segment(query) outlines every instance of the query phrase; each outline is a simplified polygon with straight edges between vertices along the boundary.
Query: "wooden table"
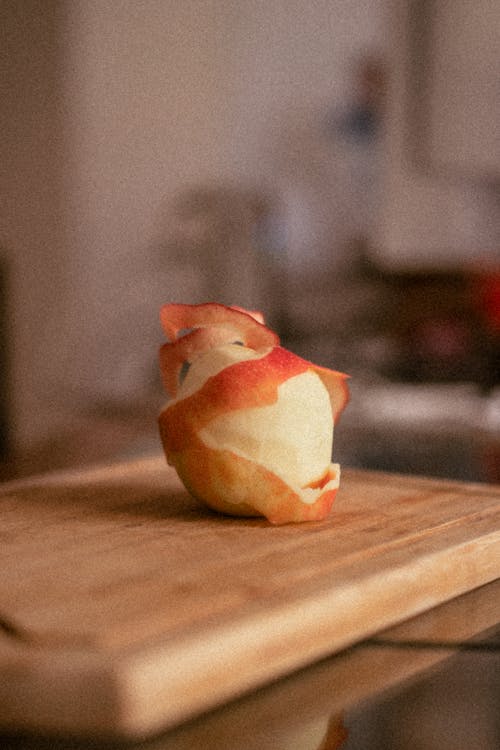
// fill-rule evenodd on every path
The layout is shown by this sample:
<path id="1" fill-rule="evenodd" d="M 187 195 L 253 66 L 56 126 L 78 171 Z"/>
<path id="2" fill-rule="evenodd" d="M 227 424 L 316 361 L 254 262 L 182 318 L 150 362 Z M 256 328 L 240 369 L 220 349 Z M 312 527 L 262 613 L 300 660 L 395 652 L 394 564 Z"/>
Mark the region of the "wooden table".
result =
<path id="1" fill-rule="evenodd" d="M 497 578 L 500 573 L 500 487 L 349 470 L 344 471 L 336 505 L 328 521 L 272 528 L 265 520 L 224 518 L 201 508 L 183 489 L 161 455 L 145 459 L 5 484 L 0 495 L 1 539 L 0 729 L 65 732 L 134 738 L 158 732 L 363 640 Z"/>

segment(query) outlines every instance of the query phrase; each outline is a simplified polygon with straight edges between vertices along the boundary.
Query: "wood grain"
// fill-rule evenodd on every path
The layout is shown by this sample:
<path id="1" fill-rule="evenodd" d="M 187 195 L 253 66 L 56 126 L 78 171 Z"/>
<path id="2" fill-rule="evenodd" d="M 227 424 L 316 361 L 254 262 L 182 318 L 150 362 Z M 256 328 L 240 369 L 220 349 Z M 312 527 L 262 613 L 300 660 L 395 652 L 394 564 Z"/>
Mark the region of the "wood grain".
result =
<path id="1" fill-rule="evenodd" d="M 7 678 L 17 700 L 0 698 L 0 725 L 30 724 L 35 718 L 23 695 L 37 696 L 37 721 L 49 726 L 137 735 L 177 721 L 322 657 L 498 577 L 500 570 L 500 487 L 345 470 L 336 504 L 328 521 L 273 528 L 265 520 L 224 518 L 202 508 L 183 489 L 161 455 L 147 459 L 5 484 L 0 495 L 0 564 L 0 619 L 9 624 L 0 640 L 0 677 Z M 100 705 L 91 719 L 98 695 Z"/>

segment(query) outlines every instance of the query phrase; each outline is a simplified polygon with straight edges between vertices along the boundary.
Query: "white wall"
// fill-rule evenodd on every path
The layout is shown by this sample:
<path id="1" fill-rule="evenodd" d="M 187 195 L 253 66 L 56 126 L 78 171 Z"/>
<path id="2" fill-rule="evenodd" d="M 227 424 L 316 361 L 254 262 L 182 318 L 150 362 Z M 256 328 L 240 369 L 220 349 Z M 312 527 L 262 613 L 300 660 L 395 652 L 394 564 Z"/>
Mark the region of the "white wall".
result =
<path id="1" fill-rule="evenodd" d="M 15 354 L 13 376 L 16 437 L 23 445 L 59 427 L 60 417 L 96 398 L 127 398 L 137 392 L 149 366 L 155 367 L 156 347 L 161 337 L 156 318 L 160 302 L 196 293 L 195 287 L 167 260 L 159 262 L 171 197 L 184 186 L 222 179 L 243 184 L 274 184 L 284 163 L 288 170 L 299 144 L 329 106 L 339 102 L 346 89 L 347 69 L 358 50 L 379 46 L 384 36 L 383 0 L 182 0 L 65 0 L 7 0 L 1 10 L 9 16 L 11 47 L 4 75 L 14 105 L 0 143 L 2 154 L 15 152 L 2 176 L 2 188 L 8 200 L 0 236 L 14 267 L 13 290 Z M 43 352 L 34 346 L 42 334 Z M 309 179 L 293 167 L 297 179 Z M 311 162 L 324 160 L 311 152 Z"/>
<path id="2" fill-rule="evenodd" d="M 76 365 L 73 378 L 76 399 L 128 396 L 138 391 L 133 379 L 142 376 L 148 351 L 153 362 L 160 337 L 157 320 L 159 306 L 165 295 L 186 293 L 178 287 L 178 277 L 171 278 L 167 259 L 162 267 L 157 257 L 170 199 L 179 187 L 206 179 L 219 171 L 225 141 L 220 113 L 223 51 L 218 50 L 216 38 L 218 2 L 118 1 L 106 4 L 97 0 L 75 0 L 68 7 L 65 42 L 67 56 L 65 94 L 68 105 L 67 124 L 73 159 L 68 203 L 71 231 L 72 276 L 75 291 L 69 329 L 78 328 L 86 358 Z"/>

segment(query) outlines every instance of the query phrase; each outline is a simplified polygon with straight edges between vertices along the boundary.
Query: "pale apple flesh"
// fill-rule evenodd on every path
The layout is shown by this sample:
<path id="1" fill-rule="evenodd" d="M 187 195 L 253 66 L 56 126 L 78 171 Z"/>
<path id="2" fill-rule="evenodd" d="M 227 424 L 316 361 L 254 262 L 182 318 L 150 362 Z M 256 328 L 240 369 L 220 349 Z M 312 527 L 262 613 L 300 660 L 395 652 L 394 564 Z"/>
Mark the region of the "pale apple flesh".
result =
<path id="1" fill-rule="evenodd" d="M 175 322 L 164 327 L 168 335 L 174 336 L 208 319 L 216 321 L 216 335 L 208 334 L 210 323 L 175 339 L 163 347 L 160 359 L 164 378 L 170 385 L 169 391 L 174 397 L 161 412 L 159 420 L 161 437 L 168 462 L 174 466 L 186 487 L 192 494 L 215 510 L 234 515 L 262 515 L 275 524 L 321 519 L 328 515 L 339 484 L 340 466 L 331 463 L 334 421 L 347 402 L 348 394 L 345 375 L 316 366 L 275 344 L 276 337 L 251 314 L 211 304 L 193 312 L 193 306 L 177 306 L 189 310 L 172 310 L 175 306 L 167 306 Z M 192 337 L 201 331 L 203 339 L 201 345 L 192 347 Z M 180 368 L 187 361 L 190 367 L 181 383 Z M 260 346 L 248 347 L 248 340 L 258 340 Z"/>

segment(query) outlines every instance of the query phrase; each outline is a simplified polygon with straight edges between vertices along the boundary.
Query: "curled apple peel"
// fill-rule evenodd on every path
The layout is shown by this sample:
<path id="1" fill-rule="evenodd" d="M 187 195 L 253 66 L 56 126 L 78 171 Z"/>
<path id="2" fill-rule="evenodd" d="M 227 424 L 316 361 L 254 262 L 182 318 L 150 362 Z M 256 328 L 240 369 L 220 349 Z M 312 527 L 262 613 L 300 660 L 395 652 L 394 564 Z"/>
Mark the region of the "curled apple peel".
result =
<path id="1" fill-rule="evenodd" d="M 160 349 L 160 364 L 164 385 L 171 398 L 159 415 L 160 435 L 168 463 L 174 466 L 185 487 L 197 498 L 215 510 L 237 516 L 264 516 L 273 524 L 318 520 L 328 516 L 339 484 L 340 467 L 331 463 L 334 424 L 348 400 L 347 375 L 314 365 L 280 346 L 278 336 L 265 326 L 261 314 L 214 303 L 199 305 L 168 304 L 161 309 L 161 323 L 169 341 Z"/>

